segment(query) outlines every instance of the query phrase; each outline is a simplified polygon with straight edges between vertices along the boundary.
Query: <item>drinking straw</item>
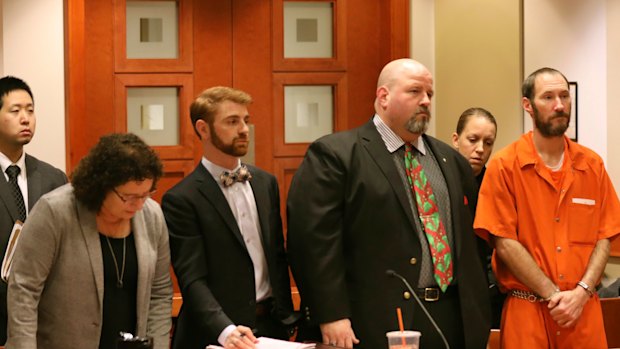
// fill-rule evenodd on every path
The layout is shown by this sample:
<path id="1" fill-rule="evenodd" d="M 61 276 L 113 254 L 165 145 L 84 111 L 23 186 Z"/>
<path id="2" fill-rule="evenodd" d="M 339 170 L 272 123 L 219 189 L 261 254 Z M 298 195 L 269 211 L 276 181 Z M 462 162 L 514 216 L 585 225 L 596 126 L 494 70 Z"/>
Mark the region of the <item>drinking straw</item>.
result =
<path id="1" fill-rule="evenodd" d="M 397 315 L 399 327 L 399 329 L 401 333 L 404 332 L 404 329 L 402 315 L 401 308 L 399 307 L 397 307 Z M 405 347 L 406 343 L 406 341 L 404 336 L 405 335 L 401 336 L 402 344 L 403 347 Z"/>

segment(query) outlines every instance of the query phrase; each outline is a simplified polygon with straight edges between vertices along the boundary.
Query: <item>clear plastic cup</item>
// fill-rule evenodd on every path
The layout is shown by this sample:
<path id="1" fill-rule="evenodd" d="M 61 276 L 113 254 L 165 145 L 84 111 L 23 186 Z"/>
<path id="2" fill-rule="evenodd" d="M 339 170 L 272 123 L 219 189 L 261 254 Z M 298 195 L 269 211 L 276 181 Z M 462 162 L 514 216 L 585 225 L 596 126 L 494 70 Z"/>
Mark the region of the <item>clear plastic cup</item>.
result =
<path id="1" fill-rule="evenodd" d="M 417 331 L 392 331 L 386 333 L 388 341 L 388 345 L 389 349 L 419 349 L 419 342 L 421 333 Z"/>

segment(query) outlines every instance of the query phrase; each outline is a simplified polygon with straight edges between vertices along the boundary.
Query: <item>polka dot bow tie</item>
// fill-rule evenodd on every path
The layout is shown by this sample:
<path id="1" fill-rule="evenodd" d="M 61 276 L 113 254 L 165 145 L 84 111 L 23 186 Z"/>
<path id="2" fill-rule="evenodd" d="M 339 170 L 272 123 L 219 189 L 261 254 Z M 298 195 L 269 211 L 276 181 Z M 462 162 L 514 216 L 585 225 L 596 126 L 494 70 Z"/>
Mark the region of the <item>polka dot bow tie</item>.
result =
<path id="1" fill-rule="evenodd" d="M 239 169 L 233 172 L 225 171 L 220 175 L 220 179 L 224 187 L 228 187 L 232 185 L 236 182 L 244 182 L 250 180 L 252 176 L 248 169 L 244 164 Z"/>

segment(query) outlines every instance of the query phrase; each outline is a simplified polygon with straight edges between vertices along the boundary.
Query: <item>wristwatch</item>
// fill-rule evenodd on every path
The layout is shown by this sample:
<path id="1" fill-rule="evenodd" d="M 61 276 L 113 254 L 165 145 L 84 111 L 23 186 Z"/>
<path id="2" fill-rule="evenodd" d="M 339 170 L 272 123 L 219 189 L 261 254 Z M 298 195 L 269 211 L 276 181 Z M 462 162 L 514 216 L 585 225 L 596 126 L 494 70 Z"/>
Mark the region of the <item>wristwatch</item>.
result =
<path id="1" fill-rule="evenodd" d="M 591 298 L 594 294 L 594 293 L 591 289 L 589 285 L 582 281 L 579 281 L 577 284 L 577 286 L 579 286 L 583 288 L 588 294 Z"/>

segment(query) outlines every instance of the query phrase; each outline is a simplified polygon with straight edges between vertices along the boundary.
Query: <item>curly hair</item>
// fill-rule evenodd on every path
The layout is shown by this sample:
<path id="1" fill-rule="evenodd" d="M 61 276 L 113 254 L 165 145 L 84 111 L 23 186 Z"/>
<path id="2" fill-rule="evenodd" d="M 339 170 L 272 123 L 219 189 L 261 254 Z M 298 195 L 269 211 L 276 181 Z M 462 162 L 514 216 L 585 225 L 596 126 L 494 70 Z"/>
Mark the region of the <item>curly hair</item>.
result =
<path id="1" fill-rule="evenodd" d="M 252 103 L 252 97 L 244 91 L 228 87 L 220 86 L 216 86 L 205 90 L 194 100 L 190 107 L 190 118 L 195 131 L 200 139 L 200 135 L 195 128 L 196 122 L 199 120 L 203 120 L 210 125 L 212 125 L 219 106 L 224 101 L 229 101 L 246 106 Z"/>
<path id="2" fill-rule="evenodd" d="M 99 141 L 78 164 L 71 177 L 76 198 L 89 209 L 98 213 L 102 205 L 106 195 L 116 187 L 131 181 L 142 181 L 146 179 L 153 179 L 153 190 L 163 173 L 163 166 L 155 151 L 136 135 L 131 133 L 123 134 L 116 133 L 102 136 Z"/>

